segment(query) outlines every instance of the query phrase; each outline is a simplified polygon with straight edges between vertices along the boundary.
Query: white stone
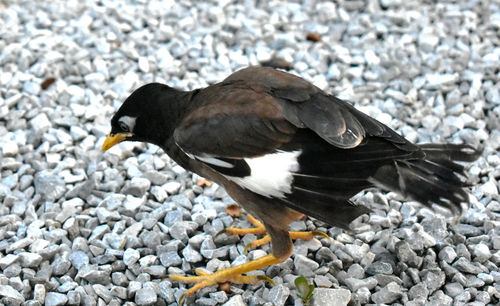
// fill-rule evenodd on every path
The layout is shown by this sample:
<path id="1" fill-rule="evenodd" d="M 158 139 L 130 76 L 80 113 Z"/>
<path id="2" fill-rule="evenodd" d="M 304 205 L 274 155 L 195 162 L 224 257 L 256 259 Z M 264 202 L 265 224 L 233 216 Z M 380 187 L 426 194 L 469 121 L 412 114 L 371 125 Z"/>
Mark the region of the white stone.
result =
<path id="1" fill-rule="evenodd" d="M 18 144 L 14 141 L 8 141 L 3 144 L 2 145 L 2 155 L 5 156 L 14 156 L 18 154 L 19 150 Z"/>
<path id="2" fill-rule="evenodd" d="M 32 119 L 31 119 L 30 123 L 36 134 L 40 135 L 48 130 L 52 127 L 52 125 L 47 116 L 45 113 L 40 113 Z"/>
<path id="3" fill-rule="evenodd" d="M 419 45 L 424 51 L 429 52 L 433 51 L 435 47 L 439 44 L 439 38 L 436 34 L 435 32 L 435 28 L 430 26 L 428 27 L 423 28 L 418 37 L 418 43 Z"/>
<path id="4" fill-rule="evenodd" d="M 145 73 L 148 73 L 150 71 L 150 67 L 149 62 L 147 57 L 140 56 L 138 60 L 138 66 L 141 71 Z"/>
<path id="5" fill-rule="evenodd" d="M 181 186 L 181 183 L 176 181 L 171 181 L 169 182 L 168 182 L 162 186 L 165 191 L 169 194 L 177 194 Z"/>

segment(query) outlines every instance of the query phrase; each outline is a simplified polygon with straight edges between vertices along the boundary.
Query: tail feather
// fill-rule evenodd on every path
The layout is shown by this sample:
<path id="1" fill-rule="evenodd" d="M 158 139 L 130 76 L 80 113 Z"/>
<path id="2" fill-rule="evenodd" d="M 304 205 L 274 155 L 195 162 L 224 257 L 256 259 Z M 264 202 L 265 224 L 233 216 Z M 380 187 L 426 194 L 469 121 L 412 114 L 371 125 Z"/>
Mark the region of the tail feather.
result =
<path id="1" fill-rule="evenodd" d="M 421 144 L 420 147 L 426 155 L 426 158 L 430 160 L 447 160 L 452 161 L 471 162 L 476 160 L 482 153 L 482 149 L 476 149 L 471 146 L 462 144 Z"/>
<path id="2" fill-rule="evenodd" d="M 470 185 L 466 180 L 464 167 L 456 162 L 467 162 L 476 160 L 481 151 L 466 145 L 445 144 L 441 145 L 437 144 L 426 144 L 420 146 L 425 155 L 424 159 L 408 160 L 400 161 L 396 160 L 391 164 L 384 165 L 377 170 L 371 181 L 376 185 L 390 190 L 399 192 L 404 195 L 414 199 L 431 208 L 434 203 L 456 212 L 462 210 L 461 203 L 469 203 L 468 193 L 463 188 Z"/>
<path id="3" fill-rule="evenodd" d="M 304 189 L 296 187 L 292 195 L 282 200 L 285 204 L 291 208 L 329 224 L 348 230 L 349 229 L 349 225 L 353 220 L 362 215 L 370 212 L 370 209 L 352 202 L 344 197 L 339 197 L 326 193 L 309 189 Z M 307 206 L 303 204 L 307 202 Z"/>
<path id="4" fill-rule="evenodd" d="M 443 144 L 407 145 L 397 145 L 379 137 L 370 137 L 358 147 L 346 150 L 319 143 L 312 143 L 313 150 L 306 150 L 297 158 L 301 169 L 293 174 L 292 192 L 282 199 L 284 205 L 335 226 L 346 228 L 353 219 L 371 210 L 368 208 L 352 203 L 349 199 L 362 190 L 374 186 L 400 193 L 419 202 L 428 207 L 438 205 L 458 214 L 462 209 L 462 203 L 469 203 L 468 194 L 464 188 L 470 185 L 466 179 L 465 167 L 458 162 L 474 161 L 482 152 L 466 145 Z"/>

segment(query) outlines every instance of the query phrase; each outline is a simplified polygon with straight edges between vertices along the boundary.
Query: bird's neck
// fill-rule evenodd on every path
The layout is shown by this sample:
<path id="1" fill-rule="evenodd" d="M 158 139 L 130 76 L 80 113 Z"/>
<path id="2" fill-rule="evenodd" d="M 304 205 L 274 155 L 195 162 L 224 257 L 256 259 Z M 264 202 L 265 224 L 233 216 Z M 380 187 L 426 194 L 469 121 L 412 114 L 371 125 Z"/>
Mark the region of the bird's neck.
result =
<path id="1" fill-rule="evenodd" d="M 160 127 L 160 129 L 156 131 L 151 131 L 152 134 L 149 136 L 150 142 L 151 142 L 161 147 L 165 147 L 168 142 L 173 135 L 175 129 L 184 118 L 186 113 L 189 108 L 185 103 L 190 103 L 193 91 L 186 91 L 177 90 L 169 92 L 168 98 L 161 102 L 161 104 L 158 109 L 159 116 L 154 116 L 160 121 L 155 125 Z"/>

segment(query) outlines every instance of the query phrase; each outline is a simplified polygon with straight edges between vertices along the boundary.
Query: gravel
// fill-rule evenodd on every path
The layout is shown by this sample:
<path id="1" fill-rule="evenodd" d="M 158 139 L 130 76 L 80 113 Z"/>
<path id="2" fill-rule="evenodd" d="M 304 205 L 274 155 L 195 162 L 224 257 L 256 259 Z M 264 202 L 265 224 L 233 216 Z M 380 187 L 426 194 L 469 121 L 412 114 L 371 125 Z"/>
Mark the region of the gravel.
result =
<path id="1" fill-rule="evenodd" d="M 124 143 L 103 154 L 99 151 L 109 129 L 109 119 L 133 89 L 152 80 L 183 89 L 194 89 L 222 80 L 232 72 L 249 65 L 277 65 L 299 75 L 331 93 L 355 103 L 359 109 L 385 123 L 412 141 L 466 143 L 485 146 L 482 158 L 465 168 L 472 182 L 470 207 L 459 217 L 452 217 L 444 211 L 433 212 L 397 195 L 373 189 L 356 194 L 354 202 L 372 207 L 374 212 L 355 221 L 347 233 L 309 218 L 292 224 L 292 229 L 325 231 L 333 240 L 318 238 L 309 242 L 298 241 L 291 259 L 265 270 L 277 286 L 262 283 L 254 286 L 231 285 L 229 294 L 215 287 L 205 288 L 187 302 L 203 305 L 303 305 L 293 281 L 300 274 L 317 286 L 311 305 L 324 305 L 333 300 L 340 304 L 474 305 L 499 304 L 500 295 L 500 196 L 500 97 L 499 52 L 500 6 L 496 1 L 414 2 L 397 0 L 274 2 L 258 1 L 194 2 L 190 5 L 173 1 L 117 1 L 49 3 L 7 0 L 0 3 L 0 220 L 0 305 L 122 305 L 175 305 L 188 286 L 168 281 L 167 274 L 191 274 L 196 267 L 213 271 L 268 254 L 269 245 L 243 255 L 244 245 L 256 237 L 215 236 L 228 225 L 249 226 L 245 217 L 233 218 L 224 211 L 233 202 L 220 186 L 203 184 L 200 177 L 184 170 L 154 146 L 140 143 Z"/>

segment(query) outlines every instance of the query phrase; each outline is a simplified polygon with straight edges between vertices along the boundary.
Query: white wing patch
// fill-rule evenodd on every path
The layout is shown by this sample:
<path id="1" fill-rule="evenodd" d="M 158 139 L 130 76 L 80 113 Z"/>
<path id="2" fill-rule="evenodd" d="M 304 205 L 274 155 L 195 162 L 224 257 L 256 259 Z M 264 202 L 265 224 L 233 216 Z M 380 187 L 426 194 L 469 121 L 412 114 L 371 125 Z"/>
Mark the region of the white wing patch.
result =
<path id="1" fill-rule="evenodd" d="M 291 193 L 291 188 L 293 181 L 293 172 L 299 171 L 298 157 L 301 153 L 301 150 L 291 152 L 279 151 L 276 153 L 268 154 L 260 157 L 244 159 L 250 168 L 251 172 L 250 176 L 240 177 L 224 176 L 233 181 L 242 187 L 264 196 L 271 197 L 284 198 L 286 193 Z"/>
<path id="2" fill-rule="evenodd" d="M 206 163 L 221 167 L 228 168 L 233 168 L 234 166 L 232 164 L 222 160 L 218 159 L 214 157 L 206 156 L 195 156 L 195 158 Z"/>

